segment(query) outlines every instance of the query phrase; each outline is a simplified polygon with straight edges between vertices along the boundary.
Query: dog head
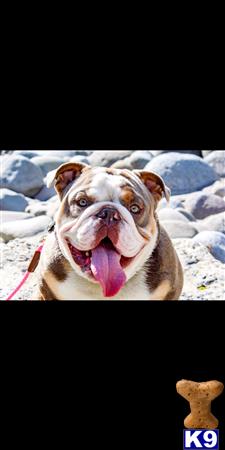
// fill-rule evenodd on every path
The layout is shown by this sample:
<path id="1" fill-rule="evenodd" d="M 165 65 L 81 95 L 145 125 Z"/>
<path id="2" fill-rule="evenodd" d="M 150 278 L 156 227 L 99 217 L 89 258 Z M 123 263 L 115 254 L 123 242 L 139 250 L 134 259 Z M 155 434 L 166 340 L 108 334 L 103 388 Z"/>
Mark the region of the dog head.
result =
<path id="1" fill-rule="evenodd" d="M 156 221 L 155 212 L 158 203 L 164 194 L 169 202 L 170 192 L 161 178 L 157 174 L 143 171 L 132 171 L 121 169 L 92 167 L 79 163 L 68 163 L 62 165 L 56 170 L 49 173 L 47 177 L 48 188 L 54 185 L 60 199 L 60 206 L 56 216 L 56 231 L 62 253 L 69 262 L 76 273 L 94 283 L 100 283 L 105 297 L 112 297 L 116 295 L 129 279 L 141 269 L 154 249 L 158 238 L 158 229 Z"/>

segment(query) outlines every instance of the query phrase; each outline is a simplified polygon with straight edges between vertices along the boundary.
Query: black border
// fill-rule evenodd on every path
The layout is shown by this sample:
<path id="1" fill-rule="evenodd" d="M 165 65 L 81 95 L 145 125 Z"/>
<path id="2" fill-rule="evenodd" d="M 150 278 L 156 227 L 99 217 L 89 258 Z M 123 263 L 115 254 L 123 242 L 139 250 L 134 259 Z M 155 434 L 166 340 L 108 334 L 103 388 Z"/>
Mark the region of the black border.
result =
<path id="1" fill-rule="evenodd" d="M 198 381 L 217 379 L 225 383 L 224 358 L 223 344 L 224 338 L 224 302 L 61 302 L 1 302 L 0 307 L 0 337 L 2 344 L 2 361 L 5 354 L 16 368 L 27 369 L 26 381 L 35 373 L 40 381 L 43 380 L 47 391 L 51 386 L 55 396 L 56 391 L 52 384 L 57 386 L 81 414 L 84 436 L 94 433 L 103 436 L 106 443 L 124 442 L 123 444 L 162 449 L 170 447 L 174 450 L 182 450 L 183 421 L 189 412 L 188 404 L 176 391 L 176 382 L 183 378 Z M 224 426 L 225 410 L 224 393 L 212 403 L 212 411 L 220 422 L 220 445 L 222 450 L 225 440 Z M 9 374 L 14 379 L 15 373 L 6 362 L 2 375 Z M 88 433 L 86 427 L 90 420 L 91 424 Z"/>

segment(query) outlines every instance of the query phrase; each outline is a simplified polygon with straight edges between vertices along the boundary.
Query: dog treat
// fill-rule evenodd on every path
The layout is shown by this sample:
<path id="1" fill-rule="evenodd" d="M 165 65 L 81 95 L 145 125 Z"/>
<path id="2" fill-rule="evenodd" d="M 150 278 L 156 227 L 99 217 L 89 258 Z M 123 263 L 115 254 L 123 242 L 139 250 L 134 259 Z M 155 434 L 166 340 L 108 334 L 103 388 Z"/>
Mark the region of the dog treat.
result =
<path id="1" fill-rule="evenodd" d="M 184 423 L 184 427 L 191 429 L 214 429 L 218 427 L 219 422 L 216 417 L 215 418 L 211 412 L 211 402 L 222 393 L 224 387 L 223 383 L 215 380 L 201 383 L 192 381 L 184 380 L 180 380 L 176 385 L 177 392 L 188 401 L 189 401 L 190 405 L 191 413 L 185 418 Z"/>

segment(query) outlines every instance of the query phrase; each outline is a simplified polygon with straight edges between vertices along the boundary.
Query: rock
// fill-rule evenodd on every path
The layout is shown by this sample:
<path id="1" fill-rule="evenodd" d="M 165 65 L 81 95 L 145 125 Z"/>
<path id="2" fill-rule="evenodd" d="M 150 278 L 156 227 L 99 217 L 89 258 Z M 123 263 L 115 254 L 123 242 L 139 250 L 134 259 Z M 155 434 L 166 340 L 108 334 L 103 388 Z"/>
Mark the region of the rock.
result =
<path id="1" fill-rule="evenodd" d="M 41 171 L 39 167 L 32 163 L 29 159 L 19 155 L 10 154 L 10 155 L 1 156 L 1 164 L 2 168 L 0 176 L 0 182 L 1 188 L 6 188 L 25 195 L 31 197 L 37 194 L 43 186 L 43 176 Z"/>
<path id="2" fill-rule="evenodd" d="M 225 213 L 223 212 L 221 212 L 221 213 L 210 216 L 200 221 L 196 222 L 196 224 L 195 225 L 199 232 L 202 231 L 215 231 L 220 232 L 225 234 Z"/>
<path id="3" fill-rule="evenodd" d="M 48 200 L 48 203 L 52 203 L 59 202 L 59 199 L 57 194 L 55 192 L 55 195 Z"/>
<path id="4" fill-rule="evenodd" d="M 203 189 L 203 191 L 204 193 L 217 195 L 223 198 L 225 195 L 225 178 L 221 178 L 221 179 L 216 181 L 216 182 L 209 186 Z"/>
<path id="5" fill-rule="evenodd" d="M 81 163 L 89 165 L 89 161 L 87 157 L 83 155 L 76 155 L 70 159 L 70 162 L 74 162 Z"/>
<path id="6" fill-rule="evenodd" d="M 77 155 L 86 155 L 88 156 L 90 154 L 89 151 L 83 150 L 39 150 L 38 153 L 39 156 L 57 157 L 61 159 L 69 160 L 73 157 Z"/>
<path id="7" fill-rule="evenodd" d="M 184 222 L 180 220 L 165 220 L 161 223 L 169 235 L 171 239 L 180 238 L 193 238 L 198 232 L 198 231 L 193 224 L 188 222 Z"/>
<path id="8" fill-rule="evenodd" d="M 153 158 L 153 156 L 150 151 L 136 150 L 138 151 L 135 151 L 131 154 L 130 159 L 133 169 L 137 170 L 141 170 L 145 168 L 145 167 Z"/>
<path id="9" fill-rule="evenodd" d="M 16 238 L 23 238 L 28 236 L 32 236 L 45 230 L 46 230 L 51 221 L 51 218 L 47 216 L 42 216 L 38 217 L 34 217 L 29 219 L 6 222 L 1 226 L 0 237 L 6 242 Z"/>
<path id="10" fill-rule="evenodd" d="M 27 213 L 31 213 L 34 216 L 48 215 L 48 209 L 49 207 L 48 202 L 44 202 L 38 201 L 27 206 L 26 211 Z"/>
<path id="11" fill-rule="evenodd" d="M 217 259 L 223 263 L 225 263 L 225 238 L 224 234 L 216 231 L 203 231 L 193 238 L 195 243 L 196 242 L 197 242 L 202 244 L 206 246 L 212 255 Z"/>
<path id="12" fill-rule="evenodd" d="M 202 154 L 201 150 L 151 150 L 151 152 L 154 156 L 158 156 L 163 153 L 169 153 L 173 152 L 185 154 L 193 154 L 200 157 L 202 156 Z"/>
<path id="13" fill-rule="evenodd" d="M 29 159 L 30 159 L 39 155 L 38 151 L 28 150 L 17 150 L 13 151 L 13 153 L 14 155 L 18 155 L 23 156 Z"/>
<path id="14" fill-rule="evenodd" d="M 35 196 L 35 199 L 42 201 L 47 201 L 53 197 L 54 195 L 55 197 L 56 192 L 54 188 L 55 187 L 48 188 L 47 186 L 43 186 L 43 187 L 39 193 Z"/>
<path id="15" fill-rule="evenodd" d="M 211 184 L 216 181 L 218 177 L 213 168 L 208 165 L 203 159 L 195 155 L 190 154 L 172 153 L 166 153 L 158 156 L 150 161 L 145 168 L 146 170 L 155 172 L 160 175 L 171 190 L 173 195 L 184 194 L 199 190 Z"/>
<path id="16" fill-rule="evenodd" d="M 212 152 L 214 151 L 212 150 L 202 150 L 202 154 L 204 158 Z"/>
<path id="17" fill-rule="evenodd" d="M 169 208 L 164 208 L 160 210 L 159 209 L 158 216 L 161 222 L 162 221 L 179 221 L 188 223 L 190 221 L 186 217 L 175 209 Z"/>
<path id="18" fill-rule="evenodd" d="M 37 216 L 46 215 L 52 218 L 53 218 L 59 207 L 60 202 L 58 197 L 57 195 L 53 197 L 48 201 L 35 201 L 26 208 L 26 212 L 29 213 L 33 214 L 33 216 Z"/>
<path id="19" fill-rule="evenodd" d="M 41 169 L 44 178 L 50 170 L 52 170 L 56 169 L 61 165 L 66 162 L 64 158 L 54 157 L 56 156 L 45 155 L 47 156 L 37 156 L 33 158 L 32 159 L 32 163 L 33 163 Z"/>
<path id="20" fill-rule="evenodd" d="M 133 167 L 130 159 L 129 157 L 121 160 L 119 160 L 112 165 L 111 167 L 118 169 L 127 169 L 132 171 L 133 169 Z"/>
<path id="21" fill-rule="evenodd" d="M 140 170 L 144 169 L 144 168 L 153 157 L 151 153 L 148 151 L 144 151 L 138 150 L 133 152 L 130 156 L 122 160 L 120 160 L 116 162 L 112 165 L 112 167 L 120 169 L 125 168 L 131 170 Z"/>
<path id="22" fill-rule="evenodd" d="M 185 209 L 192 214 L 193 214 L 196 219 L 203 219 L 211 215 L 219 213 L 225 211 L 225 203 L 223 199 L 218 196 L 212 194 L 212 195 L 207 194 L 200 192 L 196 192 L 187 198 L 185 202 Z"/>
<path id="23" fill-rule="evenodd" d="M 190 300 L 202 300 L 207 301 L 220 300 L 224 300 L 225 296 L 224 269 L 224 265 L 213 257 L 208 250 L 203 244 L 195 242 L 194 239 L 174 239 L 173 242 L 182 264 L 184 271 L 184 288 L 180 299 L 185 301 Z"/>
<path id="24" fill-rule="evenodd" d="M 109 167 L 117 161 L 125 158 L 131 155 L 132 154 L 132 150 L 129 150 L 125 151 L 93 151 L 93 152 L 89 157 L 89 161 L 90 165 L 95 166 L 100 166 Z"/>
<path id="25" fill-rule="evenodd" d="M 172 196 L 170 199 L 169 205 L 166 199 L 164 198 L 161 200 L 160 201 L 158 205 L 158 210 L 162 209 L 163 208 L 167 208 L 168 206 L 173 209 L 182 208 L 183 206 L 182 199 L 178 196 Z"/>
<path id="26" fill-rule="evenodd" d="M 219 151 L 214 151 L 205 157 L 205 161 L 212 167 L 218 175 L 222 177 L 224 176 L 225 178 L 225 150 L 217 150 Z"/>
<path id="27" fill-rule="evenodd" d="M 17 193 L 9 189 L 3 188 L 4 189 L 0 189 L 0 210 L 17 211 L 25 211 L 25 209 L 29 203 L 27 198 L 22 194 Z"/>
<path id="28" fill-rule="evenodd" d="M 48 155 L 38 156 L 32 158 L 32 162 L 38 166 L 41 170 L 43 174 L 44 177 L 51 171 L 56 169 L 63 164 L 70 162 L 78 162 L 86 164 L 89 164 L 88 158 L 86 156 L 82 155 L 76 155 L 72 157 L 66 157 L 54 156 L 47 154 Z"/>
<path id="29" fill-rule="evenodd" d="M 0 214 L 1 219 L 1 223 L 12 222 L 20 220 L 24 220 L 32 218 L 33 216 L 34 215 L 23 212 L 5 211 L 1 211 Z"/>
<path id="30" fill-rule="evenodd" d="M 177 208 L 176 211 L 180 213 L 190 221 L 192 222 L 196 222 L 196 218 L 190 213 L 183 208 Z"/>

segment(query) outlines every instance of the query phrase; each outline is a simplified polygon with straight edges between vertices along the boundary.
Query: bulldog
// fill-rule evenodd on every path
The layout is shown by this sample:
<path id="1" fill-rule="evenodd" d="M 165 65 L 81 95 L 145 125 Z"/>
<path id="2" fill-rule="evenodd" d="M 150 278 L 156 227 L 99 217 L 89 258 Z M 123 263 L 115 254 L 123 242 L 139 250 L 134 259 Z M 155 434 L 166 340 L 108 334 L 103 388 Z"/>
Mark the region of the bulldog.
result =
<path id="1" fill-rule="evenodd" d="M 54 185 L 60 200 L 60 205 L 55 217 L 55 227 L 53 232 L 49 233 L 46 239 L 37 270 L 38 288 L 33 298 L 40 300 L 102 300 L 106 299 L 125 300 L 178 300 L 183 289 L 183 273 L 181 264 L 169 236 L 159 222 L 156 211 L 159 200 L 164 196 L 169 201 L 170 191 L 160 176 L 151 172 L 100 167 L 92 168 L 84 164 L 71 162 L 62 165 L 56 170 L 49 173 L 47 177 L 48 188 Z"/>

